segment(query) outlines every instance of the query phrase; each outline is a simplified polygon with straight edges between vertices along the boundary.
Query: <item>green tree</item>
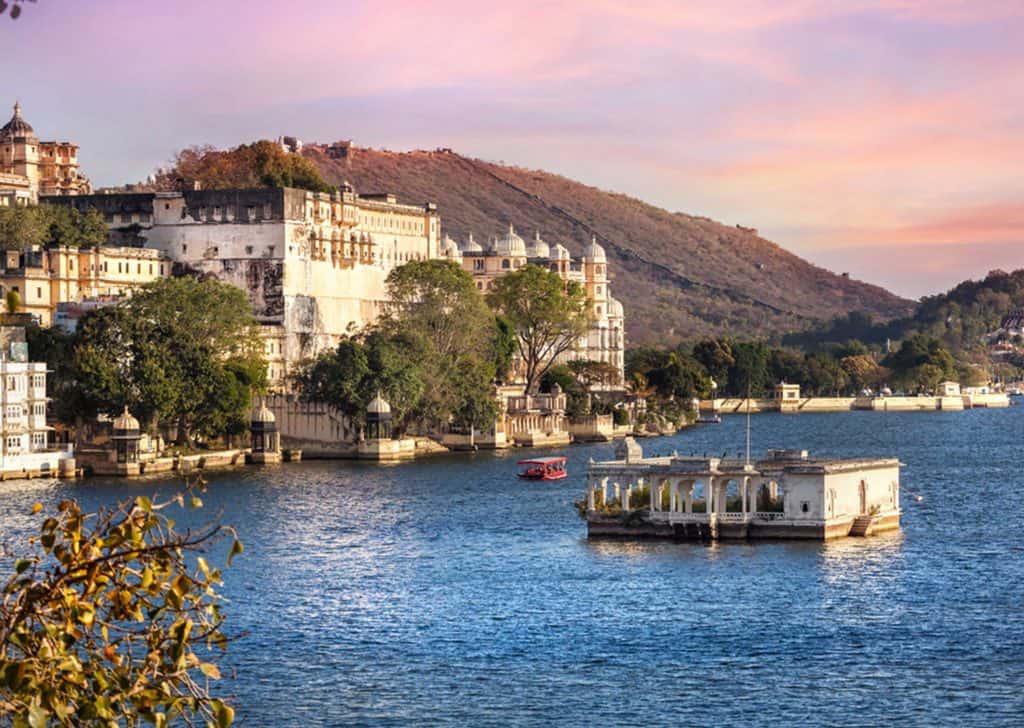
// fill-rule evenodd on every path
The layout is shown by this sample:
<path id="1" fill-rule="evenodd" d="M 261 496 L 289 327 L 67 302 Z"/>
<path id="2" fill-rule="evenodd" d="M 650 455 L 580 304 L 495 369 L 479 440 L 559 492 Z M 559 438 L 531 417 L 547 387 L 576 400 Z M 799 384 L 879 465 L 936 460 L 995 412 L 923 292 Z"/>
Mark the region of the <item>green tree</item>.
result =
<path id="1" fill-rule="evenodd" d="M 588 301 L 582 288 L 575 282 L 563 282 L 557 273 L 531 264 L 495 279 L 487 299 L 493 309 L 508 320 L 516 334 L 519 355 L 525 369 L 524 376 L 528 392 L 535 392 L 542 376 L 564 352 L 569 351 L 586 332 Z"/>
<path id="2" fill-rule="evenodd" d="M 710 378 L 702 367 L 692 358 L 672 351 L 663 365 L 650 371 L 647 376 L 651 385 L 655 387 L 659 397 L 681 403 L 688 408 L 692 399 L 710 396 Z"/>
<path id="3" fill-rule="evenodd" d="M 178 531 L 166 513 L 175 504 L 202 507 L 195 485 L 174 498 L 157 503 L 144 496 L 95 513 L 85 513 L 74 500 L 61 501 L 54 514 L 42 515 L 43 505 L 37 503 L 32 512 L 41 520 L 38 536 L 30 539 L 27 553 L 4 554 L 7 566 L 13 570 L 0 592 L 0 713 L 15 726 L 151 725 L 162 726 L 200 719 L 218 727 L 232 724 L 235 710 L 210 692 L 210 682 L 221 678 L 214 658 L 227 646 L 220 595 L 221 573 L 201 554 L 222 539 L 231 540 L 227 561 L 243 550 L 232 528 L 216 523 L 196 530 Z"/>
<path id="4" fill-rule="evenodd" d="M 47 238 L 47 223 L 38 206 L 16 206 L 0 207 L 0 248 L 12 250 L 24 250 L 43 245 Z"/>
<path id="5" fill-rule="evenodd" d="M 732 350 L 728 342 L 716 340 L 706 340 L 698 343 L 694 346 L 692 354 L 696 361 L 701 364 L 717 385 L 719 391 L 726 392 L 729 385 L 729 370 L 736 365 Z M 745 388 L 745 382 L 740 385 Z"/>
<path id="6" fill-rule="evenodd" d="M 210 437 L 229 433 L 248 409 L 249 397 L 242 396 L 240 387 L 247 389 L 250 396 L 266 386 L 265 367 L 256 324 L 246 294 L 236 287 L 213 280 L 174 277 L 146 285 L 124 303 L 94 311 L 82 319 L 74 350 L 76 385 L 98 411 L 115 412 L 126 405 L 152 426 L 159 422 L 176 425 L 178 444 L 189 444 L 195 434 Z"/>
<path id="7" fill-rule="evenodd" d="M 44 205 L 39 210 L 47 229 L 45 243 L 46 247 L 94 248 L 102 245 L 107 241 L 108 231 L 103 215 L 91 207 L 84 213 L 75 208 L 61 205 Z"/>

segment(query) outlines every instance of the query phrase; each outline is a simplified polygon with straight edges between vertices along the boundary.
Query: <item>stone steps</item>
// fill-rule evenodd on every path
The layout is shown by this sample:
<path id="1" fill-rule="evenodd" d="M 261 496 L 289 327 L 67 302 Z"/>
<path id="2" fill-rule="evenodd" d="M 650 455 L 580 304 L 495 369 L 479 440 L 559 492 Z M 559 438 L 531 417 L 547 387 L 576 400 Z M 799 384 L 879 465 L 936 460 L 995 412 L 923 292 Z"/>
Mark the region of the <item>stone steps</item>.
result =
<path id="1" fill-rule="evenodd" d="M 870 515 L 866 515 L 862 516 L 858 516 L 853 523 L 849 535 L 856 537 L 865 537 L 869 535 L 874 522 L 874 517 Z"/>

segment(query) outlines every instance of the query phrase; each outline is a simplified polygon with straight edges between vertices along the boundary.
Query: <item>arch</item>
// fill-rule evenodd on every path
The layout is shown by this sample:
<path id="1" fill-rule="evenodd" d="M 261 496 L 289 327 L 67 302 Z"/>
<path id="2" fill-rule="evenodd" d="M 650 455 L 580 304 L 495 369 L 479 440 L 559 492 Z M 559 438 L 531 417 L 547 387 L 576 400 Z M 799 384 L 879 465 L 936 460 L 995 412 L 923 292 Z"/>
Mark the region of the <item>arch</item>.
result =
<path id="1" fill-rule="evenodd" d="M 691 512 L 696 513 L 710 513 L 708 505 L 710 490 L 707 482 L 703 479 L 698 479 L 693 481 L 691 495 Z"/>
<path id="2" fill-rule="evenodd" d="M 737 480 L 731 478 L 724 483 L 723 490 L 724 512 L 743 512 L 743 497 L 740 484 Z"/>

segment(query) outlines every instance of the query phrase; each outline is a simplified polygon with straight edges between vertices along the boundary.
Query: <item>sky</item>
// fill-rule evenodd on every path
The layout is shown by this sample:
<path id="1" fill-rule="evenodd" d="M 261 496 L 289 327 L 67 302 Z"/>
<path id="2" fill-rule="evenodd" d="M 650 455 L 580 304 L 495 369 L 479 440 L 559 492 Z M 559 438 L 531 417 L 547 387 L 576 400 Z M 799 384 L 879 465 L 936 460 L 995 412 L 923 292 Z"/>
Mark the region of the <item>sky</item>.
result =
<path id="1" fill-rule="evenodd" d="M 342 0 L 38 0 L 24 3 L 20 18 L 0 17 L 1 106 L 19 101 L 40 137 L 75 140 L 84 171 L 98 187 L 140 180 L 192 143 L 226 146 L 288 133 L 307 141 L 353 140 L 357 145 L 398 150 L 450 147 L 466 155 L 559 173 L 668 208 L 747 226 L 815 263 L 915 298 L 945 290 L 961 280 L 1024 264 L 1024 0 L 621 0 L 484 2 L 460 0 L 349 2 Z"/>

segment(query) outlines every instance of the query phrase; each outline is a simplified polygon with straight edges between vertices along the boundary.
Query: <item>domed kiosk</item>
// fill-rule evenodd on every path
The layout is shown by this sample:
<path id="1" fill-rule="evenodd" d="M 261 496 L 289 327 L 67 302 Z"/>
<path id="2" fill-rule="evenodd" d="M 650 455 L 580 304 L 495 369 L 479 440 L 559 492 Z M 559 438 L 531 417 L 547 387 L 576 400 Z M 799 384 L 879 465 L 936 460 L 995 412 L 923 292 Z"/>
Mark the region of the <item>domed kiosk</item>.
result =
<path id="1" fill-rule="evenodd" d="M 131 475 L 140 473 L 139 456 L 139 444 L 142 437 L 140 423 L 129 411 L 126 405 L 122 413 L 113 420 L 111 440 L 114 446 L 117 469 L 121 474 Z"/>
<path id="2" fill-rule="evenodd" d="M 366 408 L 366 437 L 360 440 L 358 447 L 358 458 L 381 461 L 395 461 L 414 457 L 416 445 L 413 439 L 393 439 L 392 434 L 392 412 L 391 407 L 379 391 Z"/>
<path id="3" fill-rule="evenodd" d="M 272 411 L 261 401 L 259 406 L 253 409 L 250 420 L 251 450 L 246 461 L 256 464 L 280 463 L 282 459 L 280 444 L 280 435 L 277 427 L 276 418 Z"/>

